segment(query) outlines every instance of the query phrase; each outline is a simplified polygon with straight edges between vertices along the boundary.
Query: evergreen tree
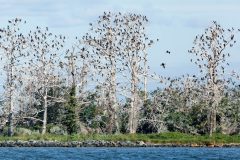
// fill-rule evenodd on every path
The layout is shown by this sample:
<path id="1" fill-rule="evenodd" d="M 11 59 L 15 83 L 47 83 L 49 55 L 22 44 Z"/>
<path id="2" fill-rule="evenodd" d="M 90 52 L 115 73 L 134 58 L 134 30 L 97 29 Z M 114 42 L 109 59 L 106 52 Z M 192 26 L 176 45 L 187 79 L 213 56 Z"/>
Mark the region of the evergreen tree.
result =
<path id="1" fill-rule="evenodd" d="M 74 85 L 71 89 L 70 94 L 69 92 L 69 97 L 65 107 L 66 113 L 66 119 L 63 123 L 67 126 L 67 130 L 69 134 L 73 134 L 78 132 L 77 131 L 76 118 L 78 118 L 75 114 L 75 109 L 77 105 L 76 96 L 76 89 Z"/>

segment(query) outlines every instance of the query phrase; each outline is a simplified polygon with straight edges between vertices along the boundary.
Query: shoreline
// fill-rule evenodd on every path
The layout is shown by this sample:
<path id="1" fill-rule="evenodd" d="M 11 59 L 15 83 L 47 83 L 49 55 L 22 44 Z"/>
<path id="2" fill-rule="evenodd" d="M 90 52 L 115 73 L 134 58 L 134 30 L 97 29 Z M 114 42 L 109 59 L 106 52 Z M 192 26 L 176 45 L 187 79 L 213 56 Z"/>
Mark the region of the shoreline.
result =
<path id="1" fill-rule="evenodd" d="M 193 147 L 199 148 L 203 147 L 216 148 L 223 147 L 221 148 L 240 147 L 240 143 L 219 144 L 206 144 L 188 143 L 184 144 L 174 143 L 165 143 L 157 144 L 140 141 L 135 142 L 127 141 L 98 141 L 94 140 L 80 141 L 71 141 L 67 142 L 51 141 L 37 140 L 33 140 L 25 141 L 18 140 L 14 141 L 0 141 L 0 147 L 190 147 L 195 148 Z"/>

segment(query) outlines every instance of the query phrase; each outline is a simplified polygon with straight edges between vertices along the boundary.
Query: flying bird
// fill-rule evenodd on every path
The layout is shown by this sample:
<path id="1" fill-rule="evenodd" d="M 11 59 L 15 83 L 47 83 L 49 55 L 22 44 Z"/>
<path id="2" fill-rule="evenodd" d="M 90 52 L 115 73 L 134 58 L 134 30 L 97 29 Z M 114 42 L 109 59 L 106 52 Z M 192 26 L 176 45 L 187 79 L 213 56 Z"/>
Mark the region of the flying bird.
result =
<path id="1" fill-rule="evenodd" d="M 166 68 L 166 64 L 165 63 L 161 63 L 161 65 L 159 66 L 161 66 L 165 69 Z"/>

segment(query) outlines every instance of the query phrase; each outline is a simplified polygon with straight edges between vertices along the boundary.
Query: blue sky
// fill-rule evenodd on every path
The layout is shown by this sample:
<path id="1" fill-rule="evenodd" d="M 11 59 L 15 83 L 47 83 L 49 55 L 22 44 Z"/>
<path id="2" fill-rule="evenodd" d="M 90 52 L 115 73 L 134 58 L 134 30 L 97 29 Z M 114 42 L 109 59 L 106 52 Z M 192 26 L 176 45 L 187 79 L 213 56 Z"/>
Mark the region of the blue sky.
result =
<path id="1" fill-rule="evenodd" d="M 149 60 L 152 71 L 163 75 L 176 76 L 188 73 L 195 73 L 197 68 L 192 64 L 190 62 L 190 56 L 186 51 L 193 46 L 192 43 L 196 35 L 202 33 L 206 27 L 210 25 L 212 20 L 218 21 L 222 26 L 240 28 L 240 0 L 154 0 L 0 0 L 0 22 L 1 22 L 0 26 L 4 26 L 8 19 L 17 17 L 26 19 L 28 23 L 27 27 L 32 28 L 37 25 L 43 26 L 47 26 L 55 33 L 61 33 L 69 37 L 81 36 L 88 31 L 88 24 L 93 21 L 105 11 L 113 11 L 132 12 L 144 14 L 149 18 L 150 22 L 148 26 L 148 31 L 152 38 L 159 38 L 159 42 L 149 51 Z M 232 64 L 229 68 L 239 71 L 240 65 L 239 61 L 240 57 L 240 36 L 237 36 L 237 44 L 230 50 L 232 55 L 229 60 Z M 162 69 L 159 64 L 166 61 L 167 65 L 167 69 Z M 165 50 L 169 50 L 173 53 L 170 55 L 165 54 Z"/>

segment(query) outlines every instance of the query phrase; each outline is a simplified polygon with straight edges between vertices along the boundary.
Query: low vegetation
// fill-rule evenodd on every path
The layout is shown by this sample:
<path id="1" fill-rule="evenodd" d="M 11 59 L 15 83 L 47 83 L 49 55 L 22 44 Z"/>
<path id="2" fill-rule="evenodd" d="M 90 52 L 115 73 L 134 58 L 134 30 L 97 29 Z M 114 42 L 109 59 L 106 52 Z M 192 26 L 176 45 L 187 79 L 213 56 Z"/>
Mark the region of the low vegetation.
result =
<path id="1" fill-rule="evenodd" d="M 215 134 L 211 137 L 207 135 L 193 135 L 176 132 L 167 132 L 169 133 L 149 134 L 116 134 L 112 135 L 102 134 L 94 134 L 82 135 L 84 134 L 65 135 L 47 134 L 43 135 L 39 134 L 25 135 L 20 135 L 11 137 L 5 136 L 0 136 L 0 141 L 28 141 L 32 140 L 41 141 L 56 141 L 60 142 L 77 141 L 85 141 L 89 140 L 104 141 L 131 141 L 133 142 L 142 141 L 146 143 L 161 144 L 171 143 L 174 144 L 197 144 L 201 145 L 216 144 L 223 144 L 240 143 L 240 135 L 232 135 Z"/>

